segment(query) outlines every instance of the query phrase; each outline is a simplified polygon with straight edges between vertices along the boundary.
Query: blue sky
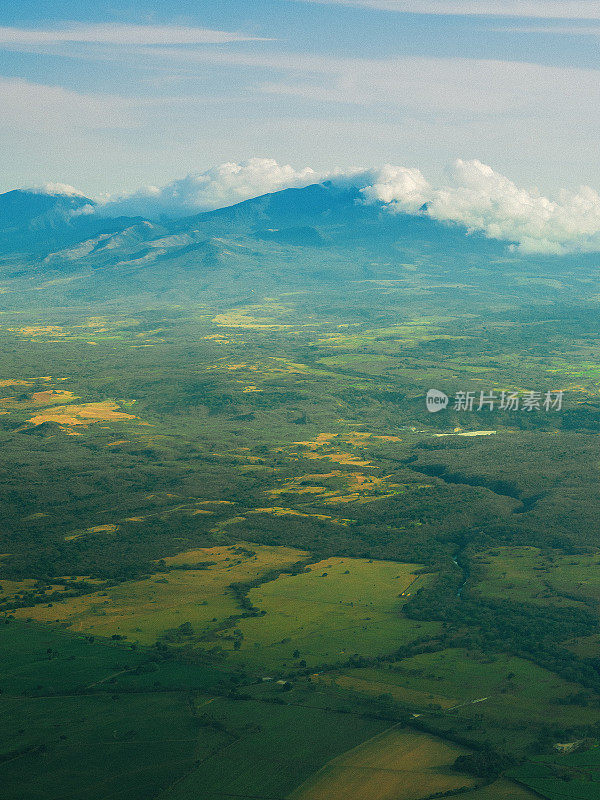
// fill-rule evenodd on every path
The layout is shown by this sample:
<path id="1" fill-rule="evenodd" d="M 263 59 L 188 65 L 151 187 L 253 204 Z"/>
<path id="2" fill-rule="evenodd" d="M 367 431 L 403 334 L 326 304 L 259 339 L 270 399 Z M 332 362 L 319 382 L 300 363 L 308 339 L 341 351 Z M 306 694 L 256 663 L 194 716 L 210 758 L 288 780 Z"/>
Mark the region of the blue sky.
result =
<path id="1" fill-rule="evenodd" d="M 395 164 L 418 168 L 435 181 L 456 158 L 481 160 L 518 183 L 551 192 L 585 183 L 600 189 L 598 138 L 600 127 L 600 0 L 332 0 L 328 2 L 273 0 L 202 0 L 124 0 L 67 0 L 0 2 L 0 189 L 38 185 L 48 181 L 69 183 L 88 193 L 130 191 L 144 184 L 160 185 L 219 163 L 260 157 L 320 171 Z M 499 4 L 505 13 L 494 17 Z"/>

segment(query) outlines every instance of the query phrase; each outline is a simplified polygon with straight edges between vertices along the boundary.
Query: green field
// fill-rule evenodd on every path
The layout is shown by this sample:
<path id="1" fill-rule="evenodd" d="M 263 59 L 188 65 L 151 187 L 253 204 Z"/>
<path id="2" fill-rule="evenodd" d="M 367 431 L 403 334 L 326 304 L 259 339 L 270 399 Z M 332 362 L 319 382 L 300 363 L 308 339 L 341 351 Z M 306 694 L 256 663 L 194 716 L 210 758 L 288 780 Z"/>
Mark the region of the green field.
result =
<path id="1" fill-rule="evenodd" d="M 158 571 L 145 580 L 132 581 L 79 597 L 16 610 L 15 617 L 22 619 L 31 618 L 41 622 L 59 623 L 75 631 L 107 637 L 117 635 L 142 644 L 153 644 L 168 631 L 188 623 L 195 632 L 205 634 L 215 627 L 240 614 L 239 605 L 230 587 L 236 583 L 255 580 L 274 571 L 283 570 L 304 559 L 307 553 L 289 548 L 256 545 L 251 548 L 243 542 L 244 546 L 204 548 L 186 552 L 164 560 L 170 571 Z M 176 569 L 180 565 L 185 565 L 187 569 Z"/>
<path id="2" fill-rule="evenodd" d="M 555 758 L 541 757 L 536 759 L 511 773 L 516 780 L 550 800 L 578 800 L 600 796 L 600 745 L 596 742 L 589 742 L 573 752 L 567 752 Z"/>
<path id="3" fill-rule="evenodd" d="M 375 656 L 389 652 L 414 639 L 437 632 L 440 626 L 407 620 L 402 613 L 402 608 L 412 594 L 425 584 L 427 576 L 418 576 L 415 565 L 359 559 L 330 558 L 311 565 L 304 573 L 294 576 L 283 576 L 250 591 L 249 598 L 256 607 L 265 612 L 264 616 L 241 620 L 238 625 L 243 637 L 236 656 L 244 663 L 274 669 L 297 666 L 301 660 L 310 667 L 347 660 L 354 655 Z"/>
<path id="4" fill-rule="evenodd" d="M 579 691 L 577 684 L 566 681 L 528 661 L 510 656 L 475 653 L 462 649 L 448 649 L 437 652 L 414 656 L 378 669 L 357 669 L 319 678 L 321 682 L 375 697 L 385 695 L 398 704 L 419 714 L 419 718 L 441 725 L 446 730 L 453 727 L 465 730 L 476 741 L 492 740 L 501 751 L 523 754 L 547 732 L 550 719 L 553 729 L 566 731 L 582 726 L 592 726 L 597 722 L 598 708 L 594 703 L 588 706 L 566 702 Z"/>
<path id="5" fill-rule="evenodd" d="M 600 443 L 598 289 L 578 262 L 530 264 L 514 254 L 484 262 L 468 255 L 401 253 L 403 267 L 354 250 L 335 257 L 346 284 L 306 277 L 324 265 L 280 250 L 275 281 L 260 276 L 255 256 L 222 257 L 218 292 L 207 273 L 202 289 L 179 282 L 187 264 L 175 268 L 173 294 L 150 303 L 141 283 L 126 304 L 117 298 L 122 273 L 112 271 L 103 296 L 75 296 L 78 278 L 34 291 L 5 264 L 0 322 L 0 444 L 3 454 L 0 563 L 0 792 L 3 798 L 209 800 L 298 797 L 346 764 L 322 793 L 361 791 L 368 796 L 383 762 L 366 762 L 351 776 L 352 753 L 396 725 L 445 758 L 423 767 L 432 793 L 469 784 L 472 800 L 531 800 L 533 790 L 550 800 L 584 793 L 595 785 L 594 748 L 566 754 L 554 747 L 600 740 L 598 524 Z M 425 411 L 424 394 L 432 386 L 448 392 L 565 389 L 561 412 Z M 393 764 L 393 780 L 375 782 L 400 796 L 394 781 L 412 762 L 394 736 L 383 760 Z M 304 284 L 285 284 L 292 266 L 302 272 Z M 453 769 L 456 754 L 471 756 L 466 768 Z M 276 258 L 256 244 L 261 259 Z M 361 272 L 371 260 L 375 278 Z"/>
<path id="6" fill-rule="evenodd" d="M 595 605 L 600 601 L 600 556 L 599 552 L 565 555 L 554 550 L 529 547 L 496 548 L 479 557 L 474 563 L 480 576 L 473 590 L 484 596 L 498 599 L 504 596 L 531 603 L 565 605 L 590 602 Z"/>
<path id="7" fill-rule="evenodd" d="M 330 762 L 290 796 L 290 800 L 343 800 L 350 797 L 356 800 L 412 800 L 474 787 L 477 782 L 470 776 L 451 769 L 455 759 L 465 751 L 433 737 L 398 727 L 394 727 L 344 754 Z"/>
<path id="8" fill-rule="evenodd" d="M 226 739 L 223 746 L 199 762 L 197 767 L 168 790 L 158 796 L 167 800 L 182 800 L 201 796 L 207 800 L 222 800 L 231 796 L 254 797 L 283 797 L 329 760 L 389 727 L 387 723 L 350 716 L 344 716 L 322 709 L 280 706 L 250 701 L 229 701 L 218 698 L 214 702 L 201 698 L 195 701 L 198 714 L 207 713 L 206 725 L 210 726 L 213 718 L 225 727 Z"/>

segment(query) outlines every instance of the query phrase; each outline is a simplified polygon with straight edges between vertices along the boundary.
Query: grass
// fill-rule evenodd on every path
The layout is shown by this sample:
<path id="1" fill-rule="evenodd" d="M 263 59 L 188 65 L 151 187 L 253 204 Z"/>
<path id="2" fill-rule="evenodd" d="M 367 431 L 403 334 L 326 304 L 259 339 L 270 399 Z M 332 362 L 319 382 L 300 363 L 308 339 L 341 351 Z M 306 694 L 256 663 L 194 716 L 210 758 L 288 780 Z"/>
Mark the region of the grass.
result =
<path id="1" fill-rule="evenodd" d="M 171 567 L 184 564 L 189 565 L 205 562 L 215 563 L 203 569 L 172 570 L 158 573 L 147 579 L 131 581 L 84 596 L 16 610 L 14 615 L 21 619 L 31 618 L 41 622 L 58 622 L 77 632 L 109 637 L 116 634 L 142 644 L 152 644 L 162 633 L 189 621 L 197 631 L 240 613 L 240 608 L 235 596 L 229 587 L 232 583 L 252 580 L 273 569 L 285 568 L 305 557 L 305 552 L 290 548 L 250 545 L 246 546 L 223 546 L 192 550 L 164 560 Z"/>
<path id="2" fill-rule="evenodd" d="M 31 579 L 27 580 L 17 581 L 2 579 L 0 582 L 0 600 L 4 600 L 11 599 L 23 592 L 30 590 L 35 586 L 36 581 Z"/>
<path id="3" fill-rule="evenodd" d="M 132 405 L 126 401 L 118 403 L 111 399 L 92 402 L 76 403 L 80 398 L 69 390 L 53 388 L 19 394 L 24 385 L 31 386 L 31 381 L 5 381 L 4 385 L 11 388 L 16 395 L 0 398 L 0 406 L 5 414 L 15 412 L 30 425 L 35 426 L 50 422 L 69 427 L 77 426 L 84 427 L 97 422 L 125 422 L 137 419 L 135 415 L 120 411 L 121 405 Z M 50 378 L 37 378 L 36 382 L 43 381 L 48 382 Z M 33 409 L 35 413 L 31 416 Z"/>
<path id="4" fill-rule="evenodd" d="M 481 575 L 473 590 L 482 596 L 497 599 L 505 597 L 518 602 L 527 602 L 539 604 L 572 605 L 584 600 L 600 601 L 600 553 L 568 555 L 535 547 L 501 547 L 484 553 L 475 562 Z"/>
<path id="5" fill-rule="evenodd" d="M 394 494 L 406 491 L 404 485 L 389 481 L 389 476 L 384 477 L 352 471 L 333 470 L 325 473 L 309 473 L 286 480 L 281 486 L 266 492 L 272 498 L 284 497 L 286 501 L 297 504 L 308 501 L 310 496 L 314 496 L 314 500 L 324 505 L 336 505 L 350 503 L 364 504 L 387 498 Z M 399 437 L 376 437 L 396 441 Z"/>
<path id="6" fill-rule="evenodd" d="M 491 784 L 468 793 L 465 798 L 467 800 L 534 800 L 539 799 L 539 795 L 530 791 L 526 788 L 506 779 L 499 779 Z"/>
<path id="7" fill-rule="evenodd" d="M 512 771 L 511 776 L 549 800 L 587 800 L 600 796 L 600 746 L 597 741 L 592 747 L 559 755 L 541 756 Z"/>
<path id="8" fill-rule="evenodd" d="M 324 676 L 318 680 L 328 682 L 333 679 L 340 687 L 376 696 L 383 694 L 389 695 L 398 703 L 421 714 L 433 711 L 444 728 L 454 727 L 458 721 L 470 727 L 472 738 L 492 738 L 501 749 L 523 748 L 547 729 L 549 719 L 556 726 L 567 727 L 594 723 L 597 719 L 597 708 L 558 704 L 557 701 L 579 691 L 577 686 L 526 660 L 506 655 L 478 655 L 463 649 L 454 648 L 407 658 L 387 669 L 358 669 L 338 674 L 334 679 Z"/>
<path id="9" fill-rule="evenodd" d="M 145 660 L 144 656 L 119 643 L 87 642 L 83 637 L 33 622 L 7 621 L 0 626 L 0 688 L 3 694 L 16 694 L 34 692 L 38 694 L 78 691 L 93 683 L 104 679 L 121 670 L 135 668 Z"/>
<path id="10" fill-rule="evenodd" d="M 95 422 L 106 421 L 125 421 L 135 419 L 134 415 L 118 411 L 120 405 L 110 400 L 100 401 L 102 402 L 53 406 L 46 409 L 42 412 L 36 414 L 27 421 L 34 426 L 47 422 L 54 422 L 58 424 L 72 426 L 85 426 Z"/>
<path id="11" fill-rule="evenodd" d="M 416 590 L 427 582 L 428 577 L 415 574 L 416 565 L 385 561 L 336 557 L 324 560 L 312 565 L 303 573 L 293 576 L 282 576 L 249 592 L 250 601 L 259 609 L 266 612 L 264 616 L 241 620 L 237 625 L 243 636 L 240 649 L 235 655 L 245 663 L 273 668 L 291 667 L 303 658 L 309 666 L 346 660 L 355 654 L 375 655 L 394 651 L 405 642 L 438 630 L 437 623 L 418 623 L 402 616 L 402 607 Z M 301 653 L 294 661 L 292 656 L 296 649 Z"/>
<path id="12" fill-rule="evenodd" d="M 67 797 L 71 800 L 146 800 L 178 777 L 202 751 L 195 726 L 183 696 L 156 694 L 84 696 L 34 699 L 0 698 L 0 720 L 7 748 L 0 763 L 0 777 L 3 800 L 63 800 Z M 210 751 L 210 741 L 204 745 Z"/>
<path id="13" fill-rule="evenodd" d="M 330 762 L 298 789 L 290 795 L 290 800 L 372 800 L 418 800 L 436 793 L 448 792 L 465 787 L 472 787 L 476 781 L 470 776 L 452 771 L 451 767 L 455 759 L 466 751 L 429 735 L 400 728 L 395 728 L 379 735 Z"/>
<path id="14" fill-rule="evenodd" d="M 250 798 L 283 798 L 321 767 L 324 763 L 388 728 L 389 722 L 333 713 L 327 710 L 305 707 L 275 705 L 253 701 L 235 701 L 222 698 L 199 698 L 196 702 L 197 713 L 204 716 L 205 724 L 210 726 L 212 720 L 217 720 L 228 735 L 223 747 L 204 759 L 198 767 L 169 790 L 159 795 L 159 800 L 189 800 L 200 797 L 204 800 L 224 800 L 229 797 Z"/>

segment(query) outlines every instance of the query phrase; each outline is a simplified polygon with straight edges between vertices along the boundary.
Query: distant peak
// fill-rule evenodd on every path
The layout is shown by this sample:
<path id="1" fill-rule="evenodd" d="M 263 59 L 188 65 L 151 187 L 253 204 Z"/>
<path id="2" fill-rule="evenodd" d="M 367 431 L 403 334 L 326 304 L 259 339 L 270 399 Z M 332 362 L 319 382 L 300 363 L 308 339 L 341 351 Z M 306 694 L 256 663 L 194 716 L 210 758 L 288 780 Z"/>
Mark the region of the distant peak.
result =
<path id="1" fill-rule="evenodd" d="M 94 201 L 89 200 L 84 194 L 70 185 L 61 183 L 46 183 L 40 187 L 36 187 L 25 190 L 21 190 L 34 194 L 39 194 L 55 196 L 75 197 L 85 199 L 92 204 Z"/>

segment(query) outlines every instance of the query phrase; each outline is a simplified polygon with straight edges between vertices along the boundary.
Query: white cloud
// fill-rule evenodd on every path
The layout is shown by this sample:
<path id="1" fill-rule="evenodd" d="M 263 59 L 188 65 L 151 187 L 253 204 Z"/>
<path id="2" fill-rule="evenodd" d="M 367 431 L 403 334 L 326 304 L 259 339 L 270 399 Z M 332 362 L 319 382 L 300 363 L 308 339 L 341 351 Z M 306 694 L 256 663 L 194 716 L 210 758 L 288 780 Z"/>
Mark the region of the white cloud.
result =
<path id="1" fill-rule="evenodd" d="M 326 176 L 308 168 L 297 170 L 289 165 L 279 165 L 274 159 L 252 158 L 242 163 L 227 162 L 202 173 L 192 174 L 159 188 L 152 186 L 146 187 L 132 194 L 100 198 L 100 213 L 113 215 L 120 214 L 156 217 L 162 215 L 180 215 L 197 213 L 231 205 L 253 197 L 291 187 L 301 187 L 321 181 Z"/>
<path id="2" fill-rule="evenodd" d="M 598 70 L 548 66 L 539 64 L 486 59 L 408 57 L 396 59 L 332 59 L 304 65 L 304 73 L 314 72 L 328 77 L 327 81 L 317 80 L 303 73 L 296 78 L 262 85 L 264 93 L 300 97 L 314 101 L 365 106 L 394 106 L 425 113 L 444 111 L 465 114 L 495 114 L 548 115 L 555 119 L 563 115 L 575 113 L 579 117 L 582 108 L 600 108 L 600 83 Z M 284 58 L 281 64 L 282 69 L 288 67 Z"/>
<path id="3" fill-rule="evenodd" d="M 554 121 L 564 118 L 570 122 L 577 119 L 577 127 L 594 117 L 600 123 L 600 82 L 598 69 L 549 65 L 530 62 L 477 58 L 443 58 L 414 56 L 383 58 L 340 57 L 291 52 L 238 51 L 225 48 L 137 47 L 117 48 L 123 59 L 139 64 L 141 58 L 149 66 L 161 68 L 163 78 L 170 70 L 176 79 L 184 66 L 186 78 L 202 77 L 205 65 L 236 70 L 252 83 L 243 90 L 258 99 L 279 96 L 288 104 L 300 101 L 356 106 L 365 109 L 384 106 L 420 113 L 445 112 L 467 115 L 470 120 L 474 114 L 518 114 L 522 117 L 548 116 Z M 194 105 L 196 97 L 180 97 L 180 102 Z"/>
<path id="4" fill-rule="evenodd" d="M 562 24 L 531 25 L 523 26 L 501 27 L 494 28 L 495 31 L 506 33 L 507 32 L 515 33 L 563 35 L 572 36 L 600 36 L 600 26 L 595 23 L 592 25 L 570 24 L 566 25 Z"/>
<path id="5" fill-rule="evenodd" d="M 308 168 L 297 170 L 289 165 L 280 165 L 273 159 L 253 158 L 243 163 L 225 163 L 207 171 L 174 181 L 161 188 L 147 187 L 132 194 L 100 198 L 96 212 L 104 215 L 175 216 L 197 213 L 231 205 L 253 197 L 291 187 L 301 187 L 328 179 L 341 186 L 353 185 L 359 189 L 366 205 L 379 203 L 391 213 L 423 213 L 439 221 L 462 225 L 470 232 L 480 232 L 489 238 L 509 242 L 523 253 L 557 254 L 600 251 L 600 196 L 593 188 L 582 186 L 576 191 L 562 190 L 554 200 L 535 190 L 522 188 L 478 160 L 456 161 L 446 184 L 436 187 L 429 182 L 418 168 L 387 165 L 380 169 L 321 172 Z"/>
<path id="6" fill-rule="evenodd" d="M 386 165 L 380 170 L 376 172 L 374 182 L 360 189 L 367 203 L 379 201 L 389 205 L 393 209 L 397 207 L 402 211 L 415 212 L 427 201 L 430 195 L 430 188 L 429 184 L 419 169 Z"/>
<path id="7" fill-rule="evenodd" d="M 315 2 L 323 4 L 331 4 L 417 14 L 476 16 L 491 16 L 572 19 L 600 19 L 600 8 L 597 0 L 303 0 L 307 2 Z"/>
<path id="8" fill-rule="evenodd" d="M 40 187 L 36 187 L 28 190 L 34 193 L 52 195 L 59 195 L 73 197 L 85 197 L 85 195 L 69 184 L 49 182 L 44 184 Z"/>
<path id="9" fill-rule="evenodd" d="M 90 24 L 64 23 L 61 27 L 40 29 L 28 29 L 9 27 L 0 27 L 0 46 L 18 47 L 22 45 L 41 45 L 61 43 L 112 44 L 116 45 L 160 45 L 217 44 L 230 42 L 255 41 L 260 39 L 242 34 L 202 28 L 170 25 L 137 25 L 114 23 Z"/>
<path id="10" fill-rule="evenodd" d="M 66 131 L 134 127 L 139 124 L 130 102 L 120 97 L 98 94 L 85 94 L 55 86 L 33 83 L 24 79 L 0 78 L 0 130 L 19 130 L 28 136 L 33 132 L 37 136 L 50 132 L 62 134 Z"/>
<path id="11" fill-rule="evenodd" d="M 385 204 L 391 212 L 414 212 L 418 202 L 426 203 L 426 214 L 435 219 L 464 225 L 471 232 L 478 231 L 490 238 L 515 242 L 520 252 L 557 254 L 600 251 L 600 195 L 590 187 L 582 186 L 575 192 L 563 190 L 555 201 L 536 191 L 520 188 L 507 178 L 497 173 L 490 167 L 476 160 L 466 161 L 458 160 L 453 167 L 451 183 L 438 189 L 429 184 L 419 170 L 386 166 L 379 174 L 375 182 L 361 190 L 367 203 L 379 201 Z"/>

